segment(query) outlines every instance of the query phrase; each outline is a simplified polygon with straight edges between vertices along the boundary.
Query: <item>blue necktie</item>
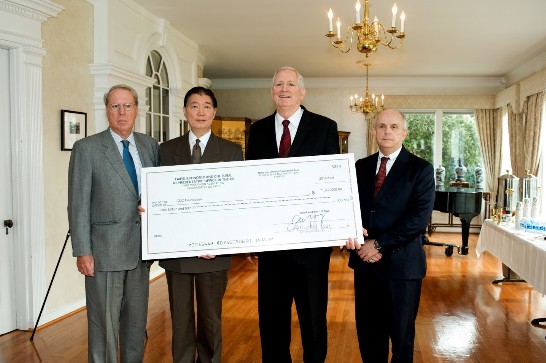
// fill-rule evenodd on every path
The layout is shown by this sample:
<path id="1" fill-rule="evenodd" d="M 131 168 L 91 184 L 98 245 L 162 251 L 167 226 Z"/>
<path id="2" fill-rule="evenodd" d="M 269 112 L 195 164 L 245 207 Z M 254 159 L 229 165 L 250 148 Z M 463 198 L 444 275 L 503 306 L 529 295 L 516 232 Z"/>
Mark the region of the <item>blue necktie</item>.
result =
<path id="1" fill-rule="evenodd" d="M 133 159 L 129 151 L 129 141 L 127 140 L 122 140 L 123 148 L 123 160 L 126 168 L 135 188 L 137 195 L 139 191 L 138 187 L 138 183 L 136 171 Z"/>

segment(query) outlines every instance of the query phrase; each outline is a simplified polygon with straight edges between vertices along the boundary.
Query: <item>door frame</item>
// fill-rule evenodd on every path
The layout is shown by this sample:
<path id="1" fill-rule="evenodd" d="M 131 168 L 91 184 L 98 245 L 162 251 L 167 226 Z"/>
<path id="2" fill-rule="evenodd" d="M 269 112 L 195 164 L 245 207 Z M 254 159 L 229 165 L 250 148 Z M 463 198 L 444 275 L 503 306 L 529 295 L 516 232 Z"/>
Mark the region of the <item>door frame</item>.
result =
<path id="1" fill-rule="evenodd" d="M 0 313 L 1 317 L 0 335 L 16 329 L 16 313 L 14 277 L 15 273 L 14 267 L 13 236 L 13 230 L 6 229 L 6 233 L 0 230 L 1 250 L 0 275 L 2 290 Z M 1 177 L 2 196 L 1 215 L 0 220 L 13 219 L 13 191 L 11 171 L 11 147 L 9 106 L 10 100 L 9 82 L 5 82 L 1 87 L 0 94 L 0 108 L 2 115 L 1 128 L 6 130 L 2 137 L 2 143 L 0 146 L 2 155 L 1 170 L 6 172 Z M 0 79 L 9 79 L 10 70 L 9 59 L 9 51 L 0 47 L 1 58 L 0 63 Z"/>
<path id="2" fill-rule="evenodd" d="M 42 45 L 41 24 L 51 17 L 55 17 L 64 9 L 51 1 L 35 0 L 30 2 L 25 0 L 11 0 L 8 6 L 0 6 L 0 12 L 5 23 L 0 31 L 0 47 L 9 50 L 10 77 L 10 119 L 13 202 L 13 247 L 16 323 L 16 329 L 25 330 L 32 329 L 39 313 L 45 290 L 45 223 L 43 153 L 42 60 L 46 52 Z"/>

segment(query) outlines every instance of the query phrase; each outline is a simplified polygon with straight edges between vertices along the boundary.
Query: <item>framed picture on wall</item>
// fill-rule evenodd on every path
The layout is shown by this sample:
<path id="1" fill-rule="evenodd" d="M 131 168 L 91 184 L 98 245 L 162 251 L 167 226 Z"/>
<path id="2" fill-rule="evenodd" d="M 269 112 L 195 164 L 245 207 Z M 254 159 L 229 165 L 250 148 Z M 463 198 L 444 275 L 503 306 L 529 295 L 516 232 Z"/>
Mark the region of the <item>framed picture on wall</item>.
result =
<path id="1" fill-rule="evenodd" d="M 87 136 L 87 114 L 83 112 L 74 111 L 66 110 L 61 110 L 61 150 L 65 151 L 71 150 L 75 142 Z"/>

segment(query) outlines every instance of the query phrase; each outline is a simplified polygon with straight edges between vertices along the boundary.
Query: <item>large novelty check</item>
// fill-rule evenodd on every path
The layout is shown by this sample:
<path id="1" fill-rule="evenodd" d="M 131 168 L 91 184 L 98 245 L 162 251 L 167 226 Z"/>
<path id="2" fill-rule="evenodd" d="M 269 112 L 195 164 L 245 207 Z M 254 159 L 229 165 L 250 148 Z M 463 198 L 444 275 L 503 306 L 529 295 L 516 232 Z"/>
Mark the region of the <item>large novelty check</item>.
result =
<path id="1" fill-rule="evenodd" d="M 143 259 L 159 259 L 194 256 L 295 249 L 344 245 L 348 237 L 362 236 L 362 228 L 353 154 L 338 154 L 323 156 L 286 158 L 233 162 L 143 168 L 141 173 L 142 189 L 141 202 L 146 211 L 142 215 L 142 247 Z"/>

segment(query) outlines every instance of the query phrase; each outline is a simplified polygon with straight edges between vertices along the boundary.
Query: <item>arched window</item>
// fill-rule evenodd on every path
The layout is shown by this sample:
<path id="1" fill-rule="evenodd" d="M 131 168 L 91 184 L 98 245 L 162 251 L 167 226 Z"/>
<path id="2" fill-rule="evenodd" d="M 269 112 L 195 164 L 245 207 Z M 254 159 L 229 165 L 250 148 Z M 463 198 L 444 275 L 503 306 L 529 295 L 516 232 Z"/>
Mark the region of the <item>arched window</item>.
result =
<path id="1" fill-rule="evenodd" d="M 148 57 L 146 68 L 146 75 L 154 79 L 156 82 L 146 89 L 146 104 L 148 108 L 146 115 L 146 134 L 150 135 L 160 142 L 169 140 L 169 83 L 168 72 L 162 56 L 156 51 L 151 51 Z"/>

